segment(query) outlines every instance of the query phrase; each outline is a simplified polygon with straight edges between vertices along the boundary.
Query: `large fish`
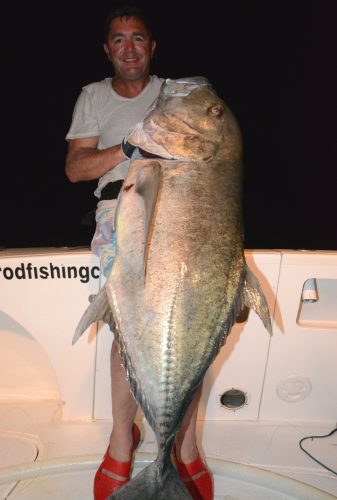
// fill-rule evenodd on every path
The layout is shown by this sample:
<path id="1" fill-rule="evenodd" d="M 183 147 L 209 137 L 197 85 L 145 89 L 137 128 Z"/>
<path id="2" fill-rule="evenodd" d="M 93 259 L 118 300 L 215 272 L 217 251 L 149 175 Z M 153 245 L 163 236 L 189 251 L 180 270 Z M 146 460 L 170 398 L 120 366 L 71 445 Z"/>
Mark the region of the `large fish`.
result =
<path id="1" fill-rule="evenodd" d="M 128 499 L 181 499 L 190 498 L 171 461 L 171 452 L 175 437 L 187 409 L 208 368 L 221 348 L 240 310 L 246 305 L 258 314 L 269 332 L 271 328 L 268 306 L 257 280 L 247 266 L 244 256 L 241 204 L 241 135 L 236 119 L 205 77 L 195 77 L 165 81 L 156 104 L 143 121 L 128 133 L 127 141 L 152 154 L 132 159 L 119 199 L 116 215 L 117 248 L 115 261 L 106 283 L 84 314 L 75 334 L 75 341 L 91 323 L 103 318 L 114 330 L 132 392 L 156 436 L 159 451 L 156 460 L 109 498 Z"/>

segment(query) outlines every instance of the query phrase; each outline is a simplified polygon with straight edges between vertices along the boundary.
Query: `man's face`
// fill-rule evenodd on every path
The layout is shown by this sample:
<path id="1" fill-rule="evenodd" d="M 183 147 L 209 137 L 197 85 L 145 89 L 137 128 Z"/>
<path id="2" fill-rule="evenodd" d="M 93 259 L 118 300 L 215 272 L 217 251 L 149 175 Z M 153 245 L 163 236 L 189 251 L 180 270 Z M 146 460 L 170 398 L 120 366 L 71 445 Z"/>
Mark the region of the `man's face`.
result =
<path id="1" fill-rule="evenodd" d="M 151 40 L 143 22 L 133 17 L 128 18 L 115 18 L 111 23 L 107 41 L 104 45 L 104 49 L 108 56 L 114 67 L 116 77 L 126 80 L 136 80 L 145 77 L 149 74 L 150 66 L 150 61 L 153 55 L 156 45 L 154 40 Z"/>

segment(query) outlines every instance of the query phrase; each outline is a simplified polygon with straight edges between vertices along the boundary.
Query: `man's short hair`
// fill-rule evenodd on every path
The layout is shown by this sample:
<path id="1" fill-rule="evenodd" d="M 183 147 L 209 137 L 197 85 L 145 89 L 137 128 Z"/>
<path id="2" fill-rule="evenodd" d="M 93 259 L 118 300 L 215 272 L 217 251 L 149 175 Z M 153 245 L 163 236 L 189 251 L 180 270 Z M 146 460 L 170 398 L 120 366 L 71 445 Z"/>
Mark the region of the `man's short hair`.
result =
<path id="1" fill-rule="evenodd" d="M 106 43 L 108 38 L 111 22 L 116 18 L 129 18 L 133 17 L 141 21 L 144 25 L 148 33 L 151 40 L 153 39 L 152 32 L 149 25 L 149 22 L 143 11 L 139 8 L 135 6 L 131 5 L 123 5 L 118 7 L 111 10 L 107 17 L 105 22 L 103 36 Z"/>

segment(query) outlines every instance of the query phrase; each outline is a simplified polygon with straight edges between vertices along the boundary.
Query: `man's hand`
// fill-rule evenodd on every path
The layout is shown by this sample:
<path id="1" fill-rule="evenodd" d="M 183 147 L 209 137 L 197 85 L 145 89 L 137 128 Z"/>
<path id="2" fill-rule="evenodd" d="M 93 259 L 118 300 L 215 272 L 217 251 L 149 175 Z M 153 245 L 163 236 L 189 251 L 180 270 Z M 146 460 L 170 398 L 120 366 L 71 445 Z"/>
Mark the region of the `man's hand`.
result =
<path id="1" fill-rule="evenodd" d="M 121 147 L 122 151 L 126 158 L 130 159 L 133 153 L 136 148 L 137 147 L 132 145 L 128 142 L 127 142 L 125 138 L 124 138 L 121 144 Z"/>

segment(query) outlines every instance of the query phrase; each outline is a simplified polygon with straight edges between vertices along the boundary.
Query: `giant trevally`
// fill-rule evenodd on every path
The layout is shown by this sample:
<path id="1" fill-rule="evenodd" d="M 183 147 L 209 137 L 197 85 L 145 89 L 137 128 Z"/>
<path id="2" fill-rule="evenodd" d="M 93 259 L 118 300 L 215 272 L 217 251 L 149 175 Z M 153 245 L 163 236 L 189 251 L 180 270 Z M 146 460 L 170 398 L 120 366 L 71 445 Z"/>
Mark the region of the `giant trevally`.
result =
<path id="1" fill-rule="evenodd" d="M 238 314 L 244 306 L 251 308 L 259 315 L 267 330 L 271 332 L 270 316 L 266 300 L 257 280 L 245 263 L 241 201 L 242 167 L 242 143 L 240 129 L 234 115 L 203 76 L 164 81 L 156 103 L 142 122 L 128 132 L 127 141 L 150 154 L 133 157 L 120 194 L 116 214 L 116 257 L 106 283 L 84 314 L 75 334 L 75 340 L 94 321 L 104 319 L 114 330 L 131 390 L 156 436 L 158 447 L 157 459 L 109 498 L 123 499 L 184 499 L 190 496 L 171 462 L 171 452 L 175 437 L 187 409 L 208 368 L 224 343 Z"/>

